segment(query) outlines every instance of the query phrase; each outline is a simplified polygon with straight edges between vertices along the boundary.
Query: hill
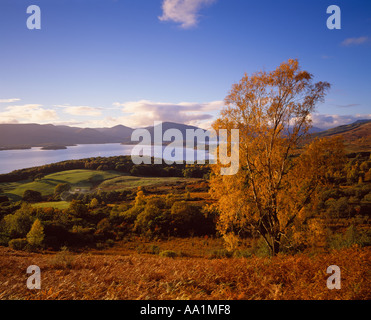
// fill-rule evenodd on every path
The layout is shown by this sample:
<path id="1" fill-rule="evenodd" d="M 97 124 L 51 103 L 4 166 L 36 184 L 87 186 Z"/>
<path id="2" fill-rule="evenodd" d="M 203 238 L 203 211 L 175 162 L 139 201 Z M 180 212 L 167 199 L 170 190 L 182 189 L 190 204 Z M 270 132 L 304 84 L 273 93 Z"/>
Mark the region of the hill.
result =
<path id="1" fill-rule="evenodd" d="M 150 126 L 142 128 L 140 129 L 143 129 L 148 130 L 151 135 L 153 144 L 155 128 L 159 129 L 162 134 L 163 135 L 167 130 L 171 129 L 175 129 L 181 132 L 185 143 L 187 129 L 188 130 L 194 130 L 201 129 L 195 126 L 194 126 L 171 122 L 164 122 L 161 124 L 162 128 L 161 129 L 159 125 L 154 126 Z M 132 144 L 132 143 L 136 144 L 138 142 L 132 142 L 129 135 L 128 139 L 123 142 L 125 144 Z M 166 141 L 161 143 L 166 144 Z"/>
<path id="2" fill-rule="evenodd" d="M 347 152 L 371 152 L 371 120 L 359 120 L 351 124 L 344 125 L 329 129 L 325 131 L 318 132 L 311 135 L 311 138 L 319 138 L 337 136 L 343 136 Z"/>
<path id="3" fill-rule="evenodd" d="M 110 131 L 102 132 L 96 129 L 49 125 L 29 124 L 0 124 L 0 147 L 4 149 L 22 146 L 34 147 L 36 146 L 59 145 L 90 144 L 121 142 L 123 140 L 115 136 L 110 135 Z"/>

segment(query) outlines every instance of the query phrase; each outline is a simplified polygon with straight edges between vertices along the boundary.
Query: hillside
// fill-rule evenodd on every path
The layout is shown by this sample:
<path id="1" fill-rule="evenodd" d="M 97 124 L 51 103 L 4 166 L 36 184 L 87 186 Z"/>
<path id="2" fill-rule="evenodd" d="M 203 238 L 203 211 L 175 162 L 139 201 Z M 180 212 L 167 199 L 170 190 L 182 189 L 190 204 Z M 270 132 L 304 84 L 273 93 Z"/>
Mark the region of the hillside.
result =
<path id="1" fill-rule="evenodd" d="M 61 183 L 69 183 L 71 186 L 89 189 L 100 182 L 118 177 L 120 177 L 120 173 L 113 173 L 105 171 L 89 170 L 68 170 L 47 175 L 40 179 L 33 181 L 23 181 L 10 183 L 0 184 L 8 197 L 15 200 L 20 200 L 25 190 L 34 190 L 40 192 L 44 196 L 53 194 L 55 186 Z"/>
<path id="2" fill-rule="evenodd" d="M 343 136 L 347 152 L 371 152 L 371 120 L 359 120 L 351 124 L 344 125 L 329 129 L 328 130 L 312 134 L 311 137 L 314 138 L 318 137 L 318 138 L 338 136 Z"/>
<path id="3" fill-rule="evenodd" d="M 0 124 L 0 148 L 12 148 L 22 146 L 28 147 L 53 145 L 61 145 L 88 144 L 111 143 L 121 143 L 126 137 L 130 135 L 133 129 L 122 126 L 110 128 L 95 129 L 64 126 L 29 124 Z"/>

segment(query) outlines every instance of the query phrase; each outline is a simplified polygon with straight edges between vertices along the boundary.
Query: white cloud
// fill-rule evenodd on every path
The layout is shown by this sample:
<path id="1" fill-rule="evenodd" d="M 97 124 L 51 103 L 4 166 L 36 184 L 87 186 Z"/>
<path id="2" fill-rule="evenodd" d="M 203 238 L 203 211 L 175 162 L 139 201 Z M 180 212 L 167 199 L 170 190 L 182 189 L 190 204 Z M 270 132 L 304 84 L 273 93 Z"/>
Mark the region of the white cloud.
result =
<path id="1" fill-rule="evenodd" d="M 353 38 L 348 38 L 343 41 L 342 44 L 344 46 L 358 45 L 363 44 L 370 41 L 370 38 L 366 36 L 361 36 L 363 37 Z"/>
<path id="2" fill-rule="evenodd" d="M 352 123 L 358 120 L 367 119 L 371 119 L 371 114 L 357 114 L 351 115 L 319 114 L 313 114 L 311 115 L 313 123 L 313 126 L 318 127 L 323 129 L 327 129 L 343 125 Z"/>
<path id="3" fill-rule="evenodd" d="M 10 103 L 18 101 L 20 101 L 20 99 L 16 98 L 12 98 L 14 99 L 0 99 L 0 103 Z"/>
<path id="4" fill-rule="evenodd" d="M 158 18 L 162 21 L 171 21 L 182 24 L 180 26 L 185 29 L 193 27 L 198 24 L 199 16 L 199 12 L 202 8 L 215 2 L 217 0 L 163 0 L 162 6 L 163 14 Z"/>
<path id="5" fill-rule="evenodd" d="M 210 113 L 221 110 L 224 105 L 224 101 L 215 101 L 203 103 L 192 103 L 188 102 L 176 103 L 168 103 L 156 102 L 145 100 L 136 101 L 123 103 L 116 103 L 113 105 L 122 107 L 122 112 L 126 115 L 117 119 L 121 123 L 131 127 L 141 127 L 153 125 L 153 121 L 167 121 L 187 124 L 198 125 L 205 124 L 206 121 L 210 121 L 214 116 Z"/>
<path id="6" fill-rule="evenodd" d="M 53 122 L 54 125 L 62 125 L 74 127 L 89 128 L 95 128 L 112 127 L 123 123 L 119 122 L 121 118 L 107 117 L 104 118 L 95 119 L 81 120 L 74 119 L 62 120 Z"/>
<path id="7" fill-rule="evenodd" d="M 27 104 L 23 105 L 8 106 L 3 112 L 0 112 L 0 123 L 46 123 L 54 121 L 58 119 L 57 114 L 55 110 L 42 108 L 42 105 L 36 104 Z"/>
<path id="8" fill-rule="evenodd" d="M 93 107 L 87 106 L 79 106 L 61 105 L 57 105 L 54 107 L 64 108 L 64 112 L 71 115 L 84 116 L 100 116 L 102 113 L 100 109 L 100 108 Z"/>

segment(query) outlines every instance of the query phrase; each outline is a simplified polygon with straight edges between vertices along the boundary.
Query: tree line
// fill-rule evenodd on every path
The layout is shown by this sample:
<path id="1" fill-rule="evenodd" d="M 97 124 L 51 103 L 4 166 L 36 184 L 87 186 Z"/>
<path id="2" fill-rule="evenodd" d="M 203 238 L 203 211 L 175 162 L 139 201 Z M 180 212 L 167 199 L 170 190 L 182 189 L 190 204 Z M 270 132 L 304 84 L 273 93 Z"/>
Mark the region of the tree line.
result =
<path id="1" fill-rule="evenodd" d="M 10 213 L 4 211 L 0 221 L 0 245 L 10 246 L 15 249 L 28 249 L 32 250 L 46 248 L 58 250 L 61 246 L 67 246 L 72 248 L 91 247 L 103 247 L 107 245 L 111 245 L 116 241 L 135 235 L 150 238 L 165 238 L 170 236 L 183 237 L 209 235 L 215 234 L 215 216 L 210 214 L 199 204 L 193 204 L 186 195 L 170 194 L 165 196 L 155 195 L 146 195 L 140 187 L 136 193 L 128 195 L 127 200 L 133 197 L 132 201 L 120 202 L 109 207 L 99 198 L 92 198 L 88 204 L 80 200 L 72 200 L 67 209 L 45 208 L 34 207 L 29 203 L 25 202 L 14 204 Z"/>
<path id="2" fill-rule="evenodd" d="M 5 182 L 13 182 L 25 180 L 32 180 L 39 179 L 48 174 L 69 170 L 84 169 L 103 171 L 116 171 L 131 174 L 137 176 L 166 177 L 207 178 L 210 171 L 209 165 L 187 165 L 185 162 L 182 164 L 167 165 L 166 163 L 158 164 L 145 164 L 137 165 L 133 164 L 130 156 L 115 156 L 113 157 L 95 157 L 77 160 L 68 160 L 31 168 L 16 170 L 10 173 L 4 174 L 0 174 L 0 183 Z"/>

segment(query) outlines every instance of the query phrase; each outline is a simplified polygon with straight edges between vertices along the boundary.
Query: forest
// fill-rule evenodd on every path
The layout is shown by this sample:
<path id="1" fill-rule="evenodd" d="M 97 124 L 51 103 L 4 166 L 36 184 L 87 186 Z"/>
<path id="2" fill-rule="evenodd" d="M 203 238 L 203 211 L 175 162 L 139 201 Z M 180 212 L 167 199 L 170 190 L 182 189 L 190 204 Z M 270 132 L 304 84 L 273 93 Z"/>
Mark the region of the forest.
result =
<path id="1" fill-rule="evenodd" d="M 217 227 L 217 213 L 209 208 L 213 202 L 209 195 L 209 182 L 207 178 L 210 173 L 209 165 L 170 165 L 125 166 L 125 158 L 90 159 L 82 161 L 70 161 L 27 170 L 36 181 L 48 173 L 58 170 L 65 174 L 72 168 L 78 168 L 78 164 L 85 163 L 91 169 L 95 167 L 97 172 L 120 168 L 122 173 L 130 171 L 130 176 L 137 176 L 141 179 L 156 176 L 163 178 L 157 185 L 140 186 L 132 188 L 113 190 L 111 185 L 107 188 L 94 188 L 88 192 L 68 193 L 72 186 L 67 183 L 58 183 L 51 194 L 45 195 L 33 190 L 25 190 L 20 201 L 9 201 L 4 185 L 0 205 L 1 233 L 0 244 L 17 249 L 27 249 L 48 248 L 56 250 L 63 246 L 74 248 L 103 246 L 134 236 L 140 236 L 150 239 L 157 238 L 203 236 L 220 237 Z M 299 252 L 314 246 L 322 246 L 338 248 L 355 244 L 362 246 L 369 245 L 370 233 L 367 227 L 371 205 L 371 163 L 370 154 L 351 154 L 344 166 L 342 175 L 338 177 L 335 187 L 322 187 L 315 208 L 310 217 L 301 227 L 300 234 L 306 241 L 293 242 L 286 250 L 290 252 Z M 170 171 L 173 178 L 175 172 L 186 179 L 180 184 L 166 183 L 166 176 Z M 36 244 L 27 240 L 27 236 L 34 229 L 39 230 L 39 235 L 43 240 Z M 259 237 L 252 229 L 245 228 L 242 238 L 251 239 Z M 68 194 L 67 201 L 61 201 L 61 196 L 64 192 Z M 58 207 L 59 202 L 65 204 L 66 208 L 62 209 Z M 126 160 L 130 165 L 130 156 Z M 291 240 L 298 236 L 298 231 Z M 16 174 L 12 173 L 10 179 Z"/>

